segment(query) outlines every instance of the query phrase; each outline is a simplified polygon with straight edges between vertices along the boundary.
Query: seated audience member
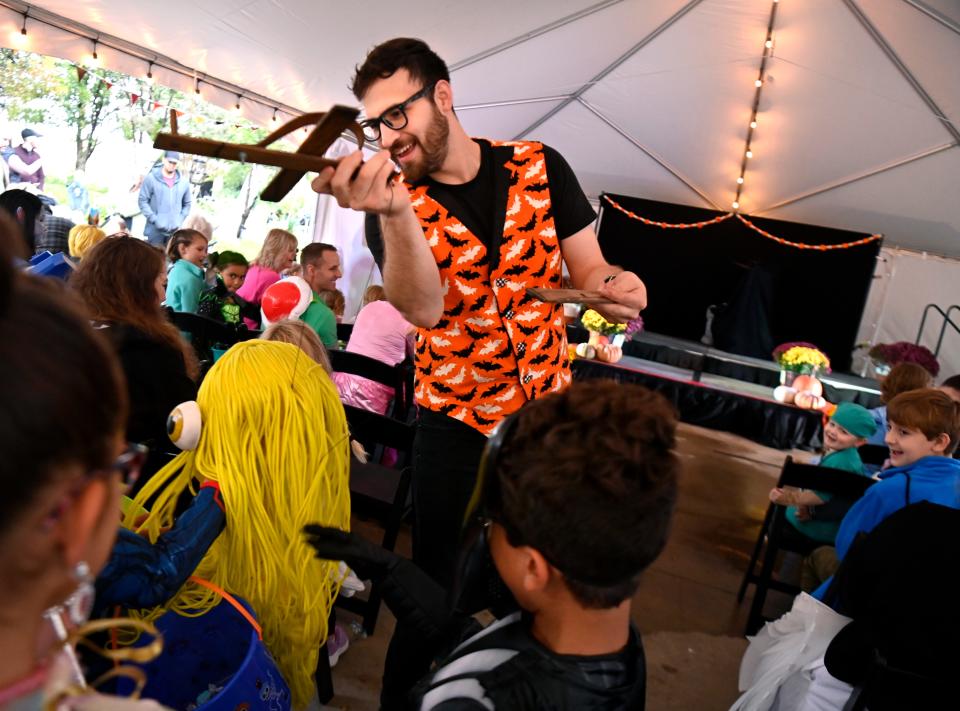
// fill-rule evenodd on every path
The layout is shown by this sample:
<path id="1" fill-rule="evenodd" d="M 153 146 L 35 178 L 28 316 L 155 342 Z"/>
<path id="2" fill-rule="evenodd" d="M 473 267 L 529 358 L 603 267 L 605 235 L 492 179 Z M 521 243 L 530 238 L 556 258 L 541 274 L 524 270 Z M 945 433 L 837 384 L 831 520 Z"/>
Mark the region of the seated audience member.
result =
<path id="1" fill-rule="evenodd" d="M 770 501 L 788 507 L 786 518 L 791 528 L 784 531 L 793 541 L 806 547 L 809 551 L 821 544 L 833 544 L 841 521 L 853 502 L 849 502 L 844 506 L 832 506 L 828 515 L 818 515 L 820 507 L 834 497 L 829 494 L 820 491 L 773 488 L 769 494 Z M 850 402 L 841 402 L 824 429 L 824 454 L 818 465 L 864 475 L 864 469 L 857 448 L 863 445 L 874 433 L 876 426 L 870 412 L 861 406 Z"/>
<path id="2" fill-rule="evenodd" d="M 960 561 L 960 549 L 955 534 L 960 523 L 960 510 L 922 500 L 899 509 L 853 543 L 824 598 L 835 611 L 804 595 L 784 618 L 768 626 L 752 641 L 741 668 L 741 689 L 747 691 L 733 707 L 738 711 L 769 709 L 776 711 L 848 709 L 856 686 L 866 709 L 873 711 L 900 711 L 904 709 L 945 709 L 955 703 L 954 675 L 959 660 L 954 639 L 960 631 L 960 610 L 955 603 L 955 588 L 949 582 Z"/>
<path id="3" fill-rule="evenodd" d="M 84 302 L 96 328 L 108 338 L 117 353 L 125 376 L 130 408 L 126 426 L 126 439 L 149 445 L 154 453 L 144 471 L 146 476 L 156 469 L 163 450 L 168 450 L 167 417 L 179 403 L 196 398 L 198 365 L 193 350 L 170 321 L 161 305 L 165 293 L 166 273 L 163 253 L 143 241 L 132 237 L 116 237 L 103 240 L 89 251 L 70 281 Z"/>
<path id="4" fill-rule="evenodd" d="M 46 213 L 43 208 L 43 203 L 37 196 L 25 190 L 14 188 L 0 193 L 0 209 L 12 218 L 19 227 L 19 234 L 28 249 L 28 257 L 36 253 L 38 244 L 43 243 L 46 231 Z"/>
<path id="5" fill-rule="evenodd" d="M 105 232 L 97 227 L 88 225 L 76 225 L 70 229 L 68 236 L 68 243 L 69 255 L 76 260 L 82 259 L 91 248 L 106 237 Z"/>
<path id="6" fill-rule="evenodd" d="M 244 283 L 249 267 L 247 260 L 242 254 L 230 251 L 209 254 L 209 259 L 215 280 L 214 285 L 205 289 L 201 294 L 197 314 L 231 325 L 240 325 L 242 316 L 247 316 L 252 319 L 259 318 L 259 309 L 254 305 L 247 302 L 236 293 Z"/>
<path id="7" fill-rule="evenodd" d="M 199 307 L 200 295 L 205 287 L 204 274 L 204 265 L 207 255 L 208 240 L 203 234 L 195 230 L 179 229 L 169 237 L 166 249 L 168 258 L 172 264 L 168 272 L 168 281 L 166 291 L 166 305 L 176 312 L 196 313 Z"/>
<path id="8" fill-rule="evenodd" d="M 136 474 L 136 460 L 127 456 L 123 435 L 127 404 L 122 375 L 109 345 L 91 327 L 76 297 L 52 282 L 12 270 L 12 251 L 25 252 L 17 225 L 5 215 L 0 218 L 0 338 L 0 408 L 4 425 L 0 429 L 0 478 L 4 492 L 0 509 L 0 566 L 4 583 L 0 588 L 0 707 L 13 710 L 53 708 L 70 710 L 161 711 L 155 702 L 108 699 L 82 688 L 75 672 L 73 643 L 59 637 L 62 631 L 82 635 L 88 611 L 75 601 L 85 600 L 94 577 L 106 561 L 115 537 L 123 481 Z"/>
<path id="9" fill-rule="evenodd" d="M 645 661 L 639 633 L 630 623 L 630 607 L 643 571 L 665 546 L 677 489 L 678 461 L 674 453 L 676 416 L 664 397 L 638 386 L 594 381 L 574 383 L 568 390 L 532 401 L 503 423 L 486 448 L 474 504 L 494 566 L 521 609 L 462 642 L 413 691 L 408 703 L 384 689 L 383 708 L 438 709 L 644 709 Z M 382 581 L 385 600 L 399 618 L 414 618 L 422 630 L 420 653 L 440 653 L 443 640 L 463 640 L 471 609 L 442 614 L 445 592 L 429 577 L 410 563 L 354 535 L 312 525 L 306 531 L 320 558 L 344 560 L 360 574 Z"/>
<path id="10" fill-rule="evenodd" d="M 335 315 L 336 323 L 341 323 L 343 319 L 345 311 L 345 295 L 338 289 L 332 289 L 330 290 L 324 290 L 318 293 L 320 298 Z"/>
<path id="11" fill-rule="evenodd" d="M 287 319 L 273 324 L 266 328 L 260 336 L 261 340 L 289 343 L 297 346 L 303 351 L 315 362 L 321 366 L 329 376 L 332 372 L 331 364 L 327 351 L 316 332 L 302 320 L 293 320 Z"/>
<path id="12" fill-rule="evenodd" d="M 41 253 L 47 251 L 51 253 L 69 253 L 69 235 L 75 225 L 73 221 L 65 217 L 54 215 L 48 205 L 44 204 L 43 209 L 45 217 L 45 234 L 37 240 L 34 253 Z"/>
<path id="13" fill-rule="evenodd" d="M 212 240 L 213 236 L 213 227 L 207 218 L 198 213 L 194 212 L 188 215 L 181 225 L 179 229 L 191 229 L 199 232 L 206 238 L 208 242 Z"/>
<path id="14" fill-rule="evenodd" d="M 875 434 L 868 438 L 867 443 L 880 445 L 884 444 L 887 430 L 887 405 L 895 397 L 901 393 L 913 390 L 930 387 L 933 379 L 930 373 L 923 367 L 915 363 L 904 362 L 895 365 L 881 383 L 881 406 L 871 410 L 877 426 Z"/>
<path id="15" fill-rule="evenodd" d="M 260 619 L 265 643 L 291 689 L 294 709 L 306 708 L 313 693 L 318 654 L 328 635 L 328 618 L 342 578 L 335 563 L 322 566 L 310 565 L 311 551 L 302 539 L 301 527 L 319 517 L 327 526 L 349 527 L 349 433 L 336 390 L 324 370 L 292 344 L 251 340 L 233 345 L 210 369 L 194 403 L 180 408 L 181 414 L 198 413 L 197 427 L 190 427 L 188 416 L 174 421 L 173 431 L 178 445 L 185 450 L 154 476 L 138 494 L 123 525 L 147 536 L 154 543 L 173 522 L 177 499 L 186 491 L 207 481 L 217 482 L 229 522 L 197 567 L 195 575 L 246 600 Z M 151 618 L 169 610 L 192 617 L 215 606 L 220 599 L 189 580 L 168 603 L 146 615 Z M 137 521 L 136 510 L 152 501 L 146 521 Z"/>
<path id="16" fill-rule="evenodd" d="M 960 375 L 955 375 L 945 379 L 938 389 L 947 394 L 950 398 L 956 402 L 960 402 Z"/>
<path id="17" fill-rule="evenodd" d="M 335 348 L 338 343 L 336 329 L 337 320 L 336 315 L 323 298 L 324 294 L 335 288 L 336 282 L 342 275 L 339 256 L 335 246 L 324 243 L 313 243 L 302 249 L 301 260 L 303 278 L 312 291 L 312 300 L 300 318 L 314 329 L 327 348 Z"/>
<path id="18" fill-rule="evenodd" d="M 268 232 L 258 256 L 251 264 L 243 285 L 237 291 L 238 295 L 246 301 L 253 304 L 259 309 L 264 291 L 271 285 L 280 279 L 280 273 L 293 265 L 298 249 L 297 239 L 292 233 L 276 228 Z M 244 317 L 244 321 L 249 329 L 259 329 L 260 320 Z"/>
<path id="19" fill-rule="evenodd" d="M 345 350 L 372 358 L 393 366 L 403 361 L 412 350 L 409 339 L 415 327 L 405 320 L 398 310 L 386 300 L 382 286 L 370 286 L 364 296 L 364 304 L 358 314 Z M 393 388 L 356 375 L 345 373 L 335 373 L 333 377 L 343 401 L 348 404 L 385 415 L 395 393 Z"/>
<path id="20" fill-rule="evenodd" d="M 891 400 L 887 407 L 888 432 L 886 438 L 892 467 L 878 474 L 880 482 L 869 488 L 863 497 L 846 514 L 837 533 L 835 546 L 838 558 L 841 562 L 859 533 L 867 533 L 892 513 L 912 503 L 926 501 L 960 510 L 960 461 L 950 458 L 957 448 L 960 435 L 960 403 L 955 402 L 942 392 L 931 387 L 902 393 Z M 828 582 L 813 594 L 821 600 Z"/>

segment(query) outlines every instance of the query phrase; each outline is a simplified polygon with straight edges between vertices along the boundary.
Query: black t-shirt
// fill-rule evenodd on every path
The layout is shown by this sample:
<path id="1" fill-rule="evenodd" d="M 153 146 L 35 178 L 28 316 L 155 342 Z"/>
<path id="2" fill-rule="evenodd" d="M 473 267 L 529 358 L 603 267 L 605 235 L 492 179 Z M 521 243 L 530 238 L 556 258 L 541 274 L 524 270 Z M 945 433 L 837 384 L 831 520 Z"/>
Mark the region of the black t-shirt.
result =
<path id="1" fill-rule="evenodd" d="M 509 147 L 494 147 L 483 139 L 474 139 L 481 149 L 481 162 L 477 175 L 467 183 L 454 185 L 437 182 L 428 177 L 414 185 L 429 185 L 430 196 L 455 216 L 490 250 L 495 242 L 494 215 L 498 214 L 495 191 L 496 171 L 506 171 L 504 164 L 513 149 Z M 544 155 L 551 200 L 551 209 L 558 237 L 561 241 L 590 225 L 595 220 L 596 215 L 570 166 L 559 152 L 544 144 Z M 382 272 L 383 266 L 383 245 L 379 222 L 376 215 L 368 214 L 365 221 L 366 242 Z"/>

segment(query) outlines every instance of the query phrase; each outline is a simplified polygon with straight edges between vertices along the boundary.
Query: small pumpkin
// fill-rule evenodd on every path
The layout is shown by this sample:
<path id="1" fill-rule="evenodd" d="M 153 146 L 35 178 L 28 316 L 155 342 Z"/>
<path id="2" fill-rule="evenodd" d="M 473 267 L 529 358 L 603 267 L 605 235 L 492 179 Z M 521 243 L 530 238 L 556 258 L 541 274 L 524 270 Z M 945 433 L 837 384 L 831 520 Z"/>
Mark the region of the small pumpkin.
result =
<path id="1" fill-rule="evenodd" d="M 826 406 L 826 402 L 824 398 L 809 392 L 800 392 L 795 395 L 794 402 L 795 406 L 802 409 L 819 409 Z"/>
<path id="2" fill-rule="evenodd" d="M 792 387 L 799 393 L 807 392 L 819 397 L 823 396 L 823 388 L 822 384 L 818 379 L 811 375 L 802 374 L 796 377 L 793 382 Z"/>
<path id="3" fill-rule="evenodd" d="M 797 393 L 794 388 L 780 385 L 774 389 L 773 394 L 774 399 L 779 402 L 788 404 L 792 404 Z"/>

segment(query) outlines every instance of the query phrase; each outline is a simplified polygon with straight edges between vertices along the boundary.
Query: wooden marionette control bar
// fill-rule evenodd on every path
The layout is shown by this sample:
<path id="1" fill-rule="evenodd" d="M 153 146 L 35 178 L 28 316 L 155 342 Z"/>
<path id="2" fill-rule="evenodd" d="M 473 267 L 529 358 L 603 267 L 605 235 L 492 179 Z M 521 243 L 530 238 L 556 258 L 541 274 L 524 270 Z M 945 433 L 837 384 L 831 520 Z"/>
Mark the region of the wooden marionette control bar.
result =
<path id="1" fill-rule="evenodd" d="M 321 157 L 344 131 L 351 131 L 355 136 L 360 147 L 364 142 L 362 130 L 355 121 L 359 110 L 336 104 L 329 112 L 304 114 L 289 121 L 256 144 L 232 143 L 183 135 L 178 132 L 176 112 L 171 111 L 171 132 L 158 134 L 154 143 L 155 148 L 222 159 L 280 167 L 280 171 L 261 193 L 261 199 L 273 202 L 281 200 L 307 172 L 318 172 L 328 167 L 335 167 L 339 161 Z M 313 129 L 294 153 L 267 148 L 270 144 L 300 128 L 313 124 Z"/>

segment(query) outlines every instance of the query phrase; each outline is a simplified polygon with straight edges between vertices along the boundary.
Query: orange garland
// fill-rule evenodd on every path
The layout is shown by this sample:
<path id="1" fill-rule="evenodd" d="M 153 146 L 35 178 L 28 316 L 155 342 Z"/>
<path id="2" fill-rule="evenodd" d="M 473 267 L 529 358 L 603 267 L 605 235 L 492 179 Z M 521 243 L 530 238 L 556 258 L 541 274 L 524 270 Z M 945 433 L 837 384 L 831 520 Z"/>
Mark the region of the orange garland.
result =
<path id="1" fill-rule="evenodd" d="M 778 237 L 758 227 L 741 215 L 732 212 L 724 214 L 707 221 L 683 224 L 668 223 L 651 220 L 640 216 L 624 208 L 607 195 L 601 196 L 613 207 L 627 216 L 649 226 L 654 226 L 666 229 L 678 229 L 701 228 L 722 222 L 735 216 L 746 226 L 763 236 L 785 246 L 801 249 L 824 251 L 852 248 L 873 242 L 882 238 L 882 234 L 874 234 L 856 241 L 838 244 L 809 244 L 794 242 Z"/>

